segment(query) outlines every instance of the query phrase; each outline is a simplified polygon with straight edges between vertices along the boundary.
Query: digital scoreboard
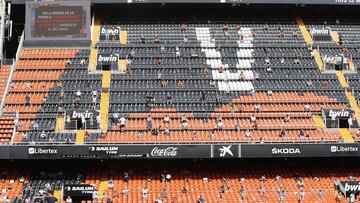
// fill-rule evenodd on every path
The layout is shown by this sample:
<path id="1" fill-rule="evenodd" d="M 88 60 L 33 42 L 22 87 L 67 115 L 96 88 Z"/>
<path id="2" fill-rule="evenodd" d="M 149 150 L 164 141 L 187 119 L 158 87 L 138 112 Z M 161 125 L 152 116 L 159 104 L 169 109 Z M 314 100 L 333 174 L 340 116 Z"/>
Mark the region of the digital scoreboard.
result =
<path id="1" fill-rule="evenodd" d="M 25 36 L 25 40 L 86 40 L 90 39 L 90 1 L 64 1 L 44 2 L 26 1 L 26 15 Z"/>

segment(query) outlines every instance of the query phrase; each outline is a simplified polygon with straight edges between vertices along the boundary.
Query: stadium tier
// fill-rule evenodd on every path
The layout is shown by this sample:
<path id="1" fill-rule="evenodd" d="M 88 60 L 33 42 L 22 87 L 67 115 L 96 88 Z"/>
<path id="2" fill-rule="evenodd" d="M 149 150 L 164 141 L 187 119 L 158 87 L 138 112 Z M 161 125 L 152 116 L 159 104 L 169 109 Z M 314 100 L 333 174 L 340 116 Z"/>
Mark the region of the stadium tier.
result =
<path id="1" fill-rule="evenodd" d="M 310 161 L 313 167 L 309 168 L 294 160 L 280 160 L 270 163 L 264 159 L 260 162 L 243 161 L 235 164 L 224 161 L 216 161 L 217 167 L 213 167 L 213 163 L 202 161 L 183 161 L 177 162 L 168 161 L 169 164 L 159 162 L 147 163 L 143 161 L 130 161 L 119 164 L 111 162 L 98 163 L 96 167 L 88 168 L 81 166 L 74 172 L 69 166 L 56 164 L 41 167 L 35 166 L 31 169 L 26 167 L 22 170 L 16 168 L 17 164 L 10 164 L 9 168 L 14 168 L 15 172 L 2 171 L 2 180 L 0 186 L 4 200 L 8 197 L 16 203 L 23 203 L 35 198 L 38 201 L 53 197 L 64 202 L 68 200 L 68 194 L 72 194 L 71 200 L 78 202 L 198 202 L 201 197 L 207 202 L 315 202 L 348 202 L 341 194 L 345 191 L 338 188 L 342 184 L 350 184 L 360 176 L 357 169 L 339 168 L 323 160 L 322 164 Z M 340 166 L 347 163 L 339 161 Z M 204 168 L 209 169 L 204 172 Z M 45 169 L 46 173 L 41 170 Z"/>
<path id="2" fill-rule="evenodd" d="M 275 142 L 354 142 L 351 129 L 358 127 L 357 117 L 358 109 L 356 99 L 358 95 L 355 83 L 344 78 L 356 78 L 356 49 L 346 47 L 355 44 L 354 37 L 343 37 L 343 43 L 337 42 L 330 36 L 325 43 L 313 42 L 311 34 L 313 25 L 297 16 L 274 16 L 270 21 L 266 15 L 249 16 L 233 13 L 209 17 L 201 14 L 194 19 L 175 15 L 165 19 L 155 12 L 151 19 L 142 15 L 134 17 L 104 15 L 99 12 L 94 21 L 92 40 L 93 46 L 89 49 L 54 49 L 22 48 L 11 79 L 5 101 L 4 112 L 19 112 L 19 119 L 13 143 L 43 142 L 58 143 L 177 143 L 242 142 L 262 143 Z M 326 57 L 337 51 L 343 53 L 345 47 L 350 54 L 348 70 L 332 72 L 323 66 Z M 346 18 L 333 26 L 333 32 L 347 36 L 348 30 L 356 29 L 358 25 L 347 25 Z M 341 113 L 347 110 L 347 116 L 331 117 L 332 113 Z"/>
<path id="3" fill-rule="evenodd" d="M 11 0 L 11 2 L 0 1 L 0 203 L 179 203 L 325 203 L 360 203 L 359 163 L 360 151 L 359 103 L 360 97 L 359 73 L 360 59 L 358 1 L 346 0 L 299 1 L 270 0 L 281 4 L 274 5 L 268 1 L 257 4 L 253 1 L 203 0 L 189 3 L 152 0 L 121 0 L 113 4 L 113 0 L 63 1 L 35 1 Z"/>

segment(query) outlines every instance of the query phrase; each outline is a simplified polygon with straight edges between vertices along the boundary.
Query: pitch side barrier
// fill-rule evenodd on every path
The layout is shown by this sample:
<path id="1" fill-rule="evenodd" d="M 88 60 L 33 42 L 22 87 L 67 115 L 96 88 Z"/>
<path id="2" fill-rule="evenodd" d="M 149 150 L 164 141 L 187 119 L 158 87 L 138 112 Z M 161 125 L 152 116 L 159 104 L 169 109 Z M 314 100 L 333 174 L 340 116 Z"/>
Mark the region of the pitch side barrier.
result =
<path id="1" fill-rule="evenodd" d="M 350 144 L 270 144 L 242 144 L 227 143 L 223 144 L 145 144 L 141 145 L 137 144 L 112 144 L 68 145 L 18 145 L 0 146 L 0 159 L 91 159 L 159 159 L 194 158 L 265 158 L 288 157 L 353 157 L 360 156 L 359 150 L 360 146 L 358 143 Z"/>
<path id="2" fill-rule="evenodd" d="M 225 3 L 234 4 L 232 3 L 247 4 L 310 4 L 333 5 L 360 5 L 360 1 L 358 0 L 91 0 L 91 3 L 106 3 L 133 4 L 156 3 Z M 12 0 L 10 1 L 14 4 L 24 4 L 26 0 Z"/>

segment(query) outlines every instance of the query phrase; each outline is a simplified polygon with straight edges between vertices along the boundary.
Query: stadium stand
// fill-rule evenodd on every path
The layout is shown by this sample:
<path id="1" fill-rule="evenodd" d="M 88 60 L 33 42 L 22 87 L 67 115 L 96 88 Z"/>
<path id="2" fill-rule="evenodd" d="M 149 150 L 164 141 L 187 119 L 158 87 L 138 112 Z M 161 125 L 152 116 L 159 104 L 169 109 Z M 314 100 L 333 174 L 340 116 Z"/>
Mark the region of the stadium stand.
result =
<path id="1" fill-rule="evenodd" d="M 111 14 L 96 16 L 92 41 L 94 46 L 90 49 L 23 49 L 11 82 L 5 105 L 4 111 L 15 111 L 20 113 L 20 124 L 14 142 L 67 142 L 79 144 L 97 142 L 105 143 L 182 142 L 333 142 L 354 142 L 348 130 L 326 130 L 321 115 L 323 109 L 359 109 L 351 94 L 357 98 L 357 91 L 349 92 L 334 72 L 323 71 L 313 50 L 324 56 L 326 44 L 313 43 L 307 21 L 298 16 L 289 17 L 279 15 L 269 21 L 266 16 L 259 15 L 252 17 L 232 13 L 226 16 L 218 15 L 211 18 L 200 14 L 195 21 L 190 18 L 170 17 L 165 20 L 154 12 L 152 19 L 139 15 L 135 19 Z M 99 128 L 73 131 L 64 129 L 64 112 L 76 109 L 80 111 L 95 110 L 100 113 Z M 352 118 L 353 127 L 357 127 L 358 123 L 355 114 Z M 97 96 L 95 105 L 92 100 L 92 91 L 96 91 Z M 81 99 L 77 100 L 77 91 L 81 91 Z M 111 31 L 118 33 L 117 37 L 106 32 Z M 336 33 L 343 33 L 339 25 Z M 103 60 L 110 60 L 110 68 L 107 64 Z M 334 46 L 340 46 L 333 42 L 328 42 Z M 164 117 L 169 117 L 170 121 L 164 121 Z M 350 79 L 349 85 L 355 87 Z"/>
<path id="2" fill-rule="evenodd" d="M 218 167 L 212 167 L 213 163 L 205 161 L 173 161 L 169 160 L 167 164 L 157 161 L 150 163 L 139 161 L 128 161 L 123 164 L 117 164 L 109 161 L 91 168 L 81 167 L 75 172 L 65 164 L 61 166 L 56 164 L 46 166 L 47 173 L 41 172 L 44 168 L 40 169 L 38 165 L 29 170 L 12 172 L 2 171 L 2 181 L 0 186 L 3 198 L 9 197 L 18 203 L 28 201 L 25 199 L 43 198 L 47 196 L 54 196 L 64 200 L 68 197 L 61 197 L 58 192 L 63 186 L 70 185 L 88 184 L 95 186 L 96 193 L 92 196 L 94 202 L 156 202 L 159 198 L 165 202 L 196 202 L 200 195 L 208 202 L 315 202 L 346 202 L 345 198 L 341 197 L 340 201 L 336 201 L 338 194 L 336 186 L 338 181 L 350 181 L 358 178 L 359 174 L 357 170 L 331 165 L 329 161 L 324 160 L 321 164 L 313 160 L 308 162 L 314 167 L 309 168 L 294 160 L 278 160 L 272 161 L 262 160 L 263 164 L 252 161 L 243 161 L 229 165 L 229 161 L 219 160 L 215 161 Z M 281 188 L 286 192 L 282 201 L 279 200 Z M 340 160 L 339 165 L 348 165 Z M 145 196 L 143 191 L 144 187 L 147 191 Z M 276 170 L 271 167 L 276 165 Z M 209 169 L 204 172 L 204 168 Z M 300 199 L 303 194 L 304 198 Z"/>

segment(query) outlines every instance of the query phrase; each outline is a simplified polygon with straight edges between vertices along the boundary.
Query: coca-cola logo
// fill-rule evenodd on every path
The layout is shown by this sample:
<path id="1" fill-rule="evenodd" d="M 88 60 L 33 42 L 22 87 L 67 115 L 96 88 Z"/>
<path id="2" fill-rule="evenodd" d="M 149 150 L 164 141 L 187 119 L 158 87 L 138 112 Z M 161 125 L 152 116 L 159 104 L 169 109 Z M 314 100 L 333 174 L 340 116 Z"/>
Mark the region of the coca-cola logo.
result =
<path id="1" fill-rule="evenodd" d="M 151 152 L 151 156 L 158 157 L 173 157 L 177 156 L 178 150 L 177 152 L 178 148 L 179 147 L 172 147 L 162 148 L 157 147 L 153 148 Z"/>

